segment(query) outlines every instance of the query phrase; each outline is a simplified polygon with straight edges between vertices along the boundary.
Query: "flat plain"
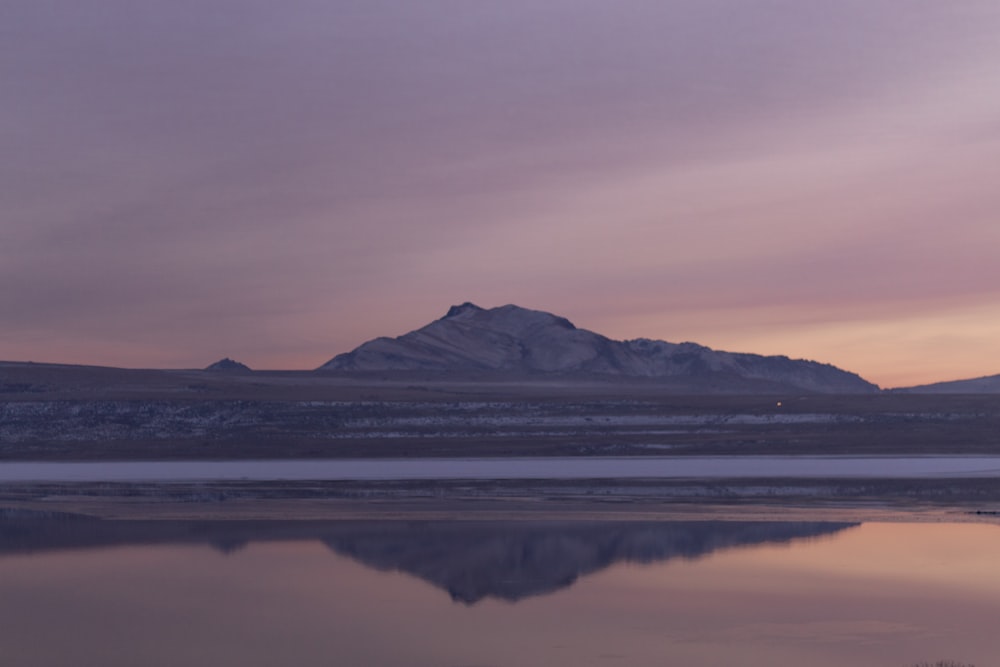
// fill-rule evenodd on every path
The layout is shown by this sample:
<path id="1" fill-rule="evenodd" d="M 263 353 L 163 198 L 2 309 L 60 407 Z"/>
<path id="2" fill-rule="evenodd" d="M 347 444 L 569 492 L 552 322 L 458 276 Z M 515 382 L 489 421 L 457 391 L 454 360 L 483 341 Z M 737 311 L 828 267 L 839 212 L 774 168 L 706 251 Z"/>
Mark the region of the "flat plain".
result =
<path id="1" fill-rule="evenodd" d="M 750 395 L 690 395 L 664 383 L 551 377 L 438 377 L 426 374 L 327 374 L 308 372 L 217 373 L 194 370 L 137 370 L 6 362 L 0 365 L 0 461 L 196 461 L 292 459 L 399 459 L 456 457 L 865 456 L 989 455 L 999 452 L 1000 396 L 884 393 L 859 395 L 784 394 Z M 61 484 L 39 482 L 3 484 L 1 500 L 6 507 L 78 509 L 85 505 L 97 513 L 195 515 L 224 513 L 272 516 L 274 506 L 285 516 L 335 516 L 348 512 L 478 511 L 487 516 L 508 511 L 592 513 L 675 513 L 694 504 L 724 508 L 843 507 L 934 512 L 956 508 L 989 519 L 1000 504 L 1000 484 L 994 479 L 891 479 L 797 478 L 763 474 L 754 478 L 578 480 L 297 481 L 280 483 L 254 480 L 163 484 L 120 482 Z"/>

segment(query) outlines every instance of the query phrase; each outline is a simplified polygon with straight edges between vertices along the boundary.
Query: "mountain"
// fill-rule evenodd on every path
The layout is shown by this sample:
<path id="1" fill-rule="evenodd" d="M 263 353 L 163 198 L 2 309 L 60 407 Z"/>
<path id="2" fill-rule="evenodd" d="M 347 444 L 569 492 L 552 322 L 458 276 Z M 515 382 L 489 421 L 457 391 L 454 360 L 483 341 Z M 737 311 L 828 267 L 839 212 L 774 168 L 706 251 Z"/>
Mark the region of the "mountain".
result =
<path id="1" fill-rule="evenodd" d="M 891 389 L 893 392 L 902 393 L 937 394 L 1000 394 L 1000 375 L 994 375 L 970 379 L 942 382 L 911 387 Z"/>
<path id="2" fill-rule="evenodd" d="M 247 373 L 252 372 L 251 368 L 239 362 L 226 357 L 206 367 L 204 370 L 211 372 L 238 373 Z"/>
<path id="3" fill-rule="evenodd" d="M 397 338 L 379 337 L 320 366 L 319 371 L 417 371 L 437 373 L 500 373 L 514 375 L 551 375 L 614 378 L 643 378 L 689 390 L 712 393 L 731 392 L 782 392 L 790 390 L 823 393 L 870 393 L 879 388 L 856 375 L 827 364 L 785 357 L 723 352 L 692 343 L 675 343 L 646 339 L 616 341 L 596 333 L 575 327 L 569 320 L 549 313 L 510 305 L 489 309 L 467 303 L 452 307 L 443 318 Z"/>

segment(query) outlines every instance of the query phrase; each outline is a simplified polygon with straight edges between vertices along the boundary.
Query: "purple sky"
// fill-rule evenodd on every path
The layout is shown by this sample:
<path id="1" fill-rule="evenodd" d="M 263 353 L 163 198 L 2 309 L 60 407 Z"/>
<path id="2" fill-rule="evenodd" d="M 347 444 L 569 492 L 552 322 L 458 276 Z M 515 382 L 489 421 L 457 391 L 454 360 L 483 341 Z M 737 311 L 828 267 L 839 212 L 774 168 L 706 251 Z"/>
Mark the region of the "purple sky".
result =
<path id="1" fill-rule="evenodd" d="M 257 368 L 312 368 L 376 335 L 398 335 L 440 317 L 451 304 L 471 300 L 485 307 L 509 303 L 556 312 L 608 336 L 691 340 L 722 349 L 804 357 L 840 365 L 886 387 L 1000 373 L 1000 68 L 1000 5 L 994 0 L 566 0 L 483 2 L 432 0 L 175 0 L 171 2 L 12 0 L 0 10 L 0 359 L 197 368 L 228 355 Z"/>

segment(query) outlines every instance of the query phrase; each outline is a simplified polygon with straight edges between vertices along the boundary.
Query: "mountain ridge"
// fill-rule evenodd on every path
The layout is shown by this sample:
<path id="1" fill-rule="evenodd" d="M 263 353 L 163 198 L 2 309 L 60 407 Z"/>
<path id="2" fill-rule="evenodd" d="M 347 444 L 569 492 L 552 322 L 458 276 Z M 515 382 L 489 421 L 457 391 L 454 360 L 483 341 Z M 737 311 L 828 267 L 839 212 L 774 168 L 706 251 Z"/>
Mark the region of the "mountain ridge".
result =
<path id="1" fill-rule="evenodd" d="M 741 390 L 779 392 L 791 389 L 819 393 L 873 393 L 880 390 L 856 374 L 816 361 L 719 351 L 691 342 L 675 343 L 645 338 L 618 341 L 576 326 L 565 317 L 509 304 L 489 309 L 468 302 L 450 307 L 444 317 L 396 338 L 378 337 L 319 366 L 318 371 L 369 371 L 390 372 L 417 371 L 443 374 L 469 372 L 513 374 L 536 376 L 631 378 L 658 381 L 686 381 L 692 388 L 714 392 Z"/>
<path id="2" fill-rule="evenodd" d="M 1000 374 L 972 378 L 938 382 L 907 387 L 894 388 L 888 391 L 898 393 L 925 394 L 939 394 L 943 393 L 954 394 L 1000 394 Z"/>

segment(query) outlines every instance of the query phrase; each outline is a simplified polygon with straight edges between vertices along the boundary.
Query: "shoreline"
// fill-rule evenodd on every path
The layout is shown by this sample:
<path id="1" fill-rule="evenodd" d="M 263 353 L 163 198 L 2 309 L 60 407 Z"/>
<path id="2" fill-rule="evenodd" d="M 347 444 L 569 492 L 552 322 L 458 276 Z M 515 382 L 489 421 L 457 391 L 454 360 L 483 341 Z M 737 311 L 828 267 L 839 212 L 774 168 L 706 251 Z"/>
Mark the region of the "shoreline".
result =
<path id="1" fill-rule="evenodd" d="M 446 483 L 396 482 L 328 482 L 282 483 L 238 482 L 155 484 L 134 483 L 29 483 L 0 485 L 0 513 L 76 514 L 99 519 L 146 520 L 173 519 L 210 520 L 436 520 L 672 520 L 770 520 L 931 521 L 950 521 L 1000 523 L 1000 489 L 994 479 L 936 480 L 796 480 L 771 478 L 750 480 L 719 480 L 694 482 L 562 480 L 454 481 Z"/>
<path id="2" fill-rule="evenodd" d="M 932 480 L 1000 478 L 1000 456 L 946 455 L 920 455 L 906 456 L 790 455 L 602 457 L 447 457 L 363 459 L 303 459 L 184 461 L 38 461 L 8 462 L 0 466 L 0 483 L 129 483 L 168 484 L 202 482 L 211 483 L 235 481 L 296 483 L 311 482 L 387 482 L 391 481 L 432 483 L 458 481 L 592 481 L 661 481 L 694 480 L 719 481 L 763 479 L 790 480 Z"/>

